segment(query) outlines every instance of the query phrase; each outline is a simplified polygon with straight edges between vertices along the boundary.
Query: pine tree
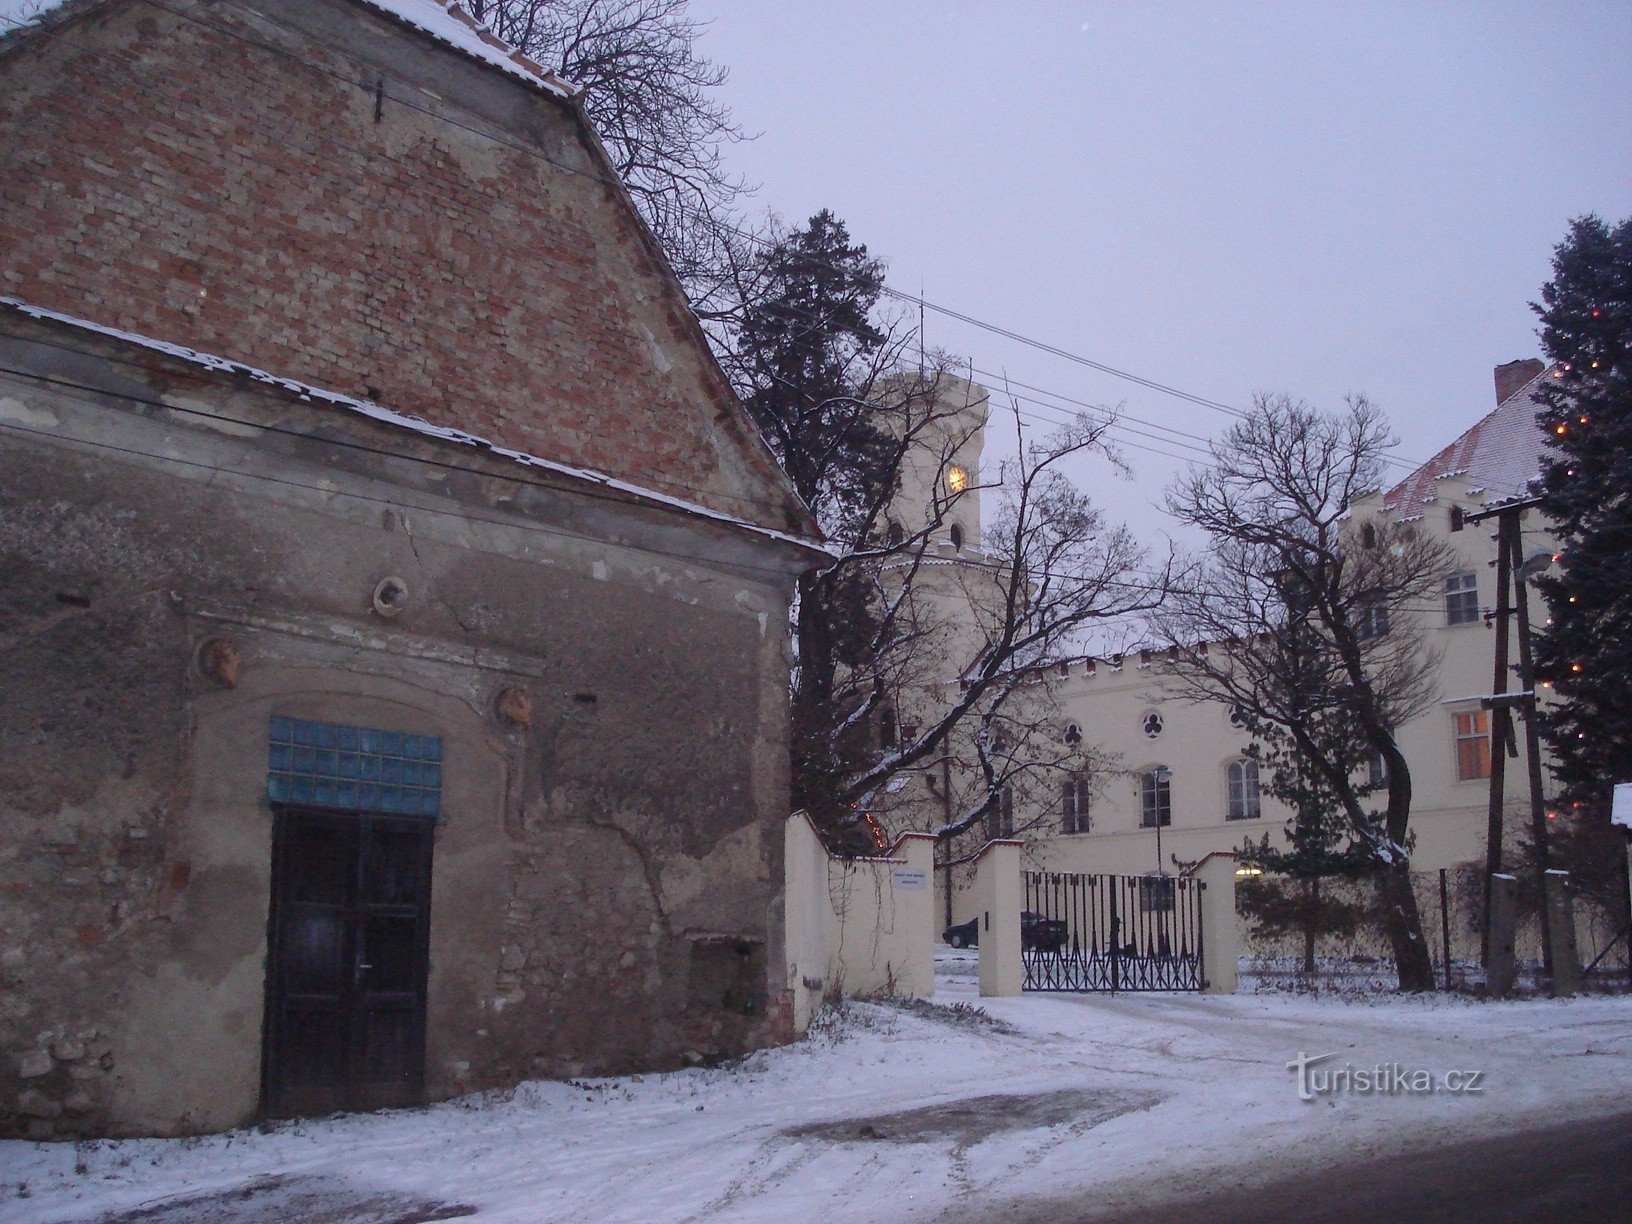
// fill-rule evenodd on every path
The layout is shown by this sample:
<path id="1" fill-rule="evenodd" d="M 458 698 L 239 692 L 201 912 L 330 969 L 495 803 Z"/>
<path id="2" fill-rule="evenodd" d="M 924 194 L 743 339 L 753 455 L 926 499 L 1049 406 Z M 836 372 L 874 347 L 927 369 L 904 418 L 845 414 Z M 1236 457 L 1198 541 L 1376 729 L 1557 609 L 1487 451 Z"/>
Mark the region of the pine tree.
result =
<path id="1" fill-rule="evenodd" d="M 1285 849 L 1272 845 L 1267 833 L 1258 844 L 1247 840 L 1238 851 L 1241 864 L 1279 878 L 1246 880 L 1240 887 L 1240 906 L 1258 938 L 1269 939 L 1296 934 L 1303 940 L 1303 972 L 1314 973 L 1318 941 L 1322 938 L 1352 938 L 1372 908 L 1346 891 L 1333 892 L 1329 884 L 1355 881 L 1373 873 L 1376 865 L 1363 837 L 1357 834 L 1338 796 L 1320 780 L 1320 776 L 1274 728 L 1258 723 L 1254 731 L 1265 740 L 1248 754 L 1269 770 L 1265 791 L 1291 809 Z M 1364 769 L 1365 744 L 1349 731 L 1344 743 L 1327 746 L 1357 774 Z M 1382 789 L 1378 774 L 1356 788 L 1364 795 Z"/>
<path id="2" fill-rule="evenodd" d="M 1550 620 L 1536 642 L 1536 672 L 1559 702 L 1545 706 L 1541 727 L 1552 751 L 1562 821 L 1557 822 L 1552 861 L 1573 871 L 1578 883 L 1612 906 L 1621 899 L 1622 847 L 1608 824 L 1612 784 L 1632 780 L 1632 218 L 1612 228 L 1595 215 L 1577 219 L 1555 251 L 1552 279 L 1543 287 L 1538 312 L 1544 351 L 1554 365 L 1539 394 L 1549 447 L 1541 469 L 1541 498 L 1561 545 L 1558 566 L 1537 582 L 1549 605 Z"/>

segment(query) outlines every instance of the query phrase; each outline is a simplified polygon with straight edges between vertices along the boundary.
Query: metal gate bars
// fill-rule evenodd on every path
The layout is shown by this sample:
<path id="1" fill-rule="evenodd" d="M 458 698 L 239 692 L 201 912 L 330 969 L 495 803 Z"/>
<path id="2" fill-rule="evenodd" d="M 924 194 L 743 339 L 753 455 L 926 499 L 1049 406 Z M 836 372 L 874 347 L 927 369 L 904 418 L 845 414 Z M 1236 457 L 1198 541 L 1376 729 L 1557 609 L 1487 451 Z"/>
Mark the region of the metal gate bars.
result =
<path id="1" fill-rule="evenodd" d="M 1024 872 L 1026 914 L 1021 924 L 1025 990 L 1090 992 L 1200 991 L 1207 985 L 1202 973 L 1201 880 L 1164 874 L 1130 875 Z"/>

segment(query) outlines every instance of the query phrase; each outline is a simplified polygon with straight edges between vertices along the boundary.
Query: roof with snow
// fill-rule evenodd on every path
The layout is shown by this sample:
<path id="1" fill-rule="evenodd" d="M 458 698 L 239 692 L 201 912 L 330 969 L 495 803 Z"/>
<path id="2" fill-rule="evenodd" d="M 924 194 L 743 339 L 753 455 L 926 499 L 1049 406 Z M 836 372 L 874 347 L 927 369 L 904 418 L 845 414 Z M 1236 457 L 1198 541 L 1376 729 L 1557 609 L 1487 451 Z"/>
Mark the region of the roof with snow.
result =
<path id="1" fill-rule="evenodd" d="M 563 99 L 575 96 L 579 91 L 578 87 L 501 40 L 485 25 L 452 0 L 358 0 L 363 4 L 490 66 L 504 71 Z M 58 9 L 72 5 L 76 8 L 92 6 L 88 3 L 71 0 L 47 0 L 25 18 L 0 31 L 0 37 L 35 25 Z"/>
<path id="2" fill-rule="evenodd" d="M 1544 372 L 1529 381 L 1422 466 L 1382 496 L 1382 509 L 1409 516 L 1420 514 L 1423 507 L 1435 503 L 1437 482 L 1448 477 L 1457 477 L 1488 505 L 1526 495 L 1530 485 L 1539 475 L 1546 436 L 1536 419 L 1543 406 L 1535 395 L 1548 373 Z"/>
<path id="3" fill-rule="evenodd" d="M 575 467 L 500 445 L 489 439 L 467 431 L 445 427 L 360 399 L 288 378 L 231 359 L 100 324 L 0 295 L 0 313 L 7 312 L 99 335 L 186 362 L 216 374 L 240 377 L 274 387 L 298 399 L 325 403 L 402 430 L 486 452 L 524 467 L 619 492 L 658 508 L 712 521 L 735 529 L 830 555 L 831 549 L 821 541 L 776 530 L 589 469 Z"/>

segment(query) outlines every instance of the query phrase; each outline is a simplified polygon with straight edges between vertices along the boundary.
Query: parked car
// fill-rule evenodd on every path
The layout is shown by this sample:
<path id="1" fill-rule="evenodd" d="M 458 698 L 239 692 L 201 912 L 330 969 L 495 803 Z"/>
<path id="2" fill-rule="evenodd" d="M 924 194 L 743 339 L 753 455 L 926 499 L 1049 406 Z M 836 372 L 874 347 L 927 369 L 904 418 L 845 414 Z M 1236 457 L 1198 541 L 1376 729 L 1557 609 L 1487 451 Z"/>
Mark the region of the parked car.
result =
<path id="1" fill-rule="evenodd" d="M 1062 920 L 1046 918 L 1031 911 L 1023 911 L 1021 915 L 1022 949 L 1030 951 L 1056 952 L 1063 948 L 1068 940 L 1068 925 Z M 950 926 L 943 932 L 943 940 L 953 948 L 979 947 L 979 919 L 972 919 L 967 922 Z"/>

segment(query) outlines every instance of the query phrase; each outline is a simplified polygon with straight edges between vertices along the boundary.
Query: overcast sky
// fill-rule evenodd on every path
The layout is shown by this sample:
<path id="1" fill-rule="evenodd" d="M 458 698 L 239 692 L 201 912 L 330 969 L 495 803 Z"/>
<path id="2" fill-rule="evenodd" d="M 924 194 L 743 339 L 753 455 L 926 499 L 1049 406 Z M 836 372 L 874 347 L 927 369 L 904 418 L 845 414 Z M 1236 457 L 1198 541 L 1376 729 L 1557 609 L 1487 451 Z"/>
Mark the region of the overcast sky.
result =
<path id="1" fill-rule="evenodd" d="M 1632 4 L 1327 5 L 1024 3 L 982 4 L 693 0 L 693 11 L 713 22 L 701 46 L 733 73 L 724 93 L 741 121 L 760 136 L 730 152 L 765 204 L 792 221 L 829 206 L 889 265 L 892 285 L 1093 359 L 1229 404 L 1246 405 L 1256 390 L 1286 391 L 1325 406 L 1362 391 L 1389 411 L 1407 458 L 1425 459 L 1493 406 L 1492 367 L 1539 351 L 1530 309 L 1570 217 L 1594 211 L 1612 220 L 1632 215 Z M 930 315 L 929 339 L 986 370 L 1206 436 L 1219 431 L 1227 417 Z M 1175 464 L 1132 449 L 1138 484 L 1106 486 L 1104 496 L 1146 531 L 1158 526 L 1149 504 Z"/>
<path id="2" fill-rule="evenodd" d="M 1362 391 L 1388 411 L 1401 437 L 1400 456 L 1423 460 L 1493 406 L 1492 366 L 1538 352 L 1530 302 L 1547 276 L 1551 251 L 1571 217 L 1594 210 L 1612 221 L 1632 214 L 1632 3 L 1341 4 L 935 3 L 819 0 L 693 0 L 693 12 L 710 23 L 701 50 L 732 71 L 724 97 L 757 140 L 730 149 L 731 163 L 759 186 L 757 202 L 796 222 L 828 206 L 889 266 L 891 285 L 1100 362 L 1231 405 L 1246 405 L 1256 390 L 1286 391 L 1325 406 Z M 1228 417 L 929 314 L 929 341 L 990 372 L 1205 437 L 1227 425 Z M 1138 482 L 1105 484 L 1102 500 L 1150 536 L 1163 528 L 1152 504 L 1177 464 L 1137 448 L 1151 440 L 1125 435 Z M 0 15 L 19 11 L 24 0 L 0 0 Z"/>

